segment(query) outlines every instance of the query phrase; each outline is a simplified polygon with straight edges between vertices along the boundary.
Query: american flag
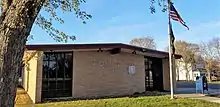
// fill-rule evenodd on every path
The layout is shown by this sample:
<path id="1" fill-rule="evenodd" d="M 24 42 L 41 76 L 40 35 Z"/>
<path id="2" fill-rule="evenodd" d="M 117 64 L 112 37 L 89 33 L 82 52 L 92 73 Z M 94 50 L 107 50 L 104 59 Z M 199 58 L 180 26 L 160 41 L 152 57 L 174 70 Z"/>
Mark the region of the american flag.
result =
<path id="1" fill-rule="evenodd" d="M 189 30 L 189 28 L 180 16 L 175 8 L 172 4 L 171 2 L 170 4 L 170 10 L 169 14 L 170 18 L 171 18 L 176 21 L 178 21 L 183 25 Z"/>

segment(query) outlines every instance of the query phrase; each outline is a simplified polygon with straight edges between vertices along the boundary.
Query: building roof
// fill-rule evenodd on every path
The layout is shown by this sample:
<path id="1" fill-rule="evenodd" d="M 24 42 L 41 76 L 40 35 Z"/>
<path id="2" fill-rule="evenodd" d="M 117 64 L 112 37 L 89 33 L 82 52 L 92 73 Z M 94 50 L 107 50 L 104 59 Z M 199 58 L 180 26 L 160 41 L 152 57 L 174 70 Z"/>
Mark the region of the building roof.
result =
<path id="1" fill-rule="evenodd" d="M 159 54 L 167 57 L 169 56 L 168 52 L 161 51 L 145 48 L 137 46 L 131 45 L 120 43 L 99 43 L 95 44 L 38 44 L 30 45 L 26 45 L 26 49 L 29 50 L 37 50 L 41 51 L 50 50 L 61 50 L 76 49 L 74 50 L 81 49 L 92 49 L 109 48 L 113 48 L 111 49 L 118 48 L 127 49 L 143 52 L 143 53 L 146 52 L 154 54 Z M 179 58 L 178 59 L 182 57 L 181 55 L 177 55 L 176 53 L 175 58 Z"/>

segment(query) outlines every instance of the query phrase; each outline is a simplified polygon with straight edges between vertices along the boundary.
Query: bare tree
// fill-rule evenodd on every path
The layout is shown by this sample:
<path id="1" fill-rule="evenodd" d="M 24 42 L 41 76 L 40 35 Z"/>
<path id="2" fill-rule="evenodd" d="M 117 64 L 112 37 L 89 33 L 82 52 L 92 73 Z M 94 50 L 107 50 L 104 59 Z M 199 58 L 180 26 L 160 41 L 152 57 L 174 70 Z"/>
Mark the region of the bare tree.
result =
<path id="1" fill-rule="evenodd" d="M 135 38 L 130 41 L 130 44 L 133 45 L 142 47 L 152 49 L 156 49 L 156 43 L 154 41 L 153 37 L 149 36 L 147 37 Z"/>
<path id="2" fill-rule="evenodd" d="M 211 45 L 213 50 L 212 51 L 214 52 L 215 56 L 215 58 L 219 60 L 220 58 L 220 37 L 215 37 L 211 39 L 209 44 Z"/>
<path id="3" fill-rule="evenodd" d="M 211 78 L 211 71 L 218 69 L 219 69 L 218 61 L 220 58 L 220 38 L 216 37 L 212 39 L 207 42 L 203 42 L 200 44 L 200 48 L 201 54 L 205 61 L 205 67 L 208 74 L 208 79 L 209 81 L 213 80 Z"/>
<path id="4" fill-rule="evenodd" d="M 184 70 L 186 70 L 186 79 L 189 80 L 189 73 L 196 64 L 197 62 L 196 57 L 199 50 L 199 46 L 197 44 L 189 43 L 185 41 L 176 41 L 175 44 L 175 53 L 182 55 L 182 58 L 180 60 L 176 61 L 177 67 L 178 68 L 179 66 L 183 66 Z"/>

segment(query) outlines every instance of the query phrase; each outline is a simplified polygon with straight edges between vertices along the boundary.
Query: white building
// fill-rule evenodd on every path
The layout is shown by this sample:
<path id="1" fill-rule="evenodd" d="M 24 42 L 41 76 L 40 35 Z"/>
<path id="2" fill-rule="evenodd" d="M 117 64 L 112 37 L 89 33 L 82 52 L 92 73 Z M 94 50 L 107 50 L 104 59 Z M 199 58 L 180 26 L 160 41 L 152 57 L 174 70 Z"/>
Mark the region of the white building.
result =
<path id="1" fill-rule="evenodd" d="M 177 78 L 175 79 L 180 80 L 192 80 L 193 79 L 192 74 L 192 69 L 191 64 L 185 64 L 182 60 L 181 58 L 180 60 L 176 60 L 176 70 Z M 187 77 L 187 72 L 186 67 L 187 66 L 188 71 L 188 75 Z"/>
<path id="2" fill-rule="evenodd" d="M 200 68 L 197 69 L 192 71 L 193 75 L 193 79 L 192 77 L 193 81 L 196 81 L 196 77 L 199 76 L 205 76 L 206 74 L 206 73 L 205 69 L 198 69 Z"/>
<path id="3" fill-rule="evenodd" d="M 205 71 L 204 70 L 205 66 L 203 62 L 202 61 L 198 62 L 195 66 L 193 66 L 190 64 L 185 64 L 182 59 L 178 59 L 180 60 L 176 60 L 176 73 L 177 75 L 176 80 L 190 80 L 194 81 L 196 80 L 196 76 L 200 76 L 204 75 Z M 188 77 L 187 74 L 187 70 L 185 69 L 188 69 Z"/>

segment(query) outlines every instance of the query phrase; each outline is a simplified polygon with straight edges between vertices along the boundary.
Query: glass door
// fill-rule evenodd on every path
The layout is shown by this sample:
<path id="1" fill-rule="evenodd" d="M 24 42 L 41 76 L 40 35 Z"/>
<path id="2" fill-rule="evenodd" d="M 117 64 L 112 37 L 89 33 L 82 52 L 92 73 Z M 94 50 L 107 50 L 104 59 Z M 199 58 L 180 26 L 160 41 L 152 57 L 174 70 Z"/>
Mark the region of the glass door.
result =
<path id="1" fill-rule="evenodd" d="M 68 97 L 72 96 L 72 75 L 73 57 L 73 53 L 71 52 L 45 52 L 44 55 L 43 62 L 42 87 L 42 98 L 51 98 L 64 97 Z"/>
<path id="2" fill-rule="evenodd" d="M 145 88 L 146 92 L 148 90 L 153 90 L 154 84 L 153 85 L 154 82 L 153 77 L 152 62 L 151 60 L 146 57 L 145 58 Z"/>
<path id="3" fill-rule="evenodd" d="M 148 90 L 157 90 L 162 91 L 163 89 L 163 72 L 162 63 L 162 59 L 158 58 L 149 57 L 145 57 L 145 63 L 144 61 L 145 65 L 145 88 L 146 92 Z"/>

